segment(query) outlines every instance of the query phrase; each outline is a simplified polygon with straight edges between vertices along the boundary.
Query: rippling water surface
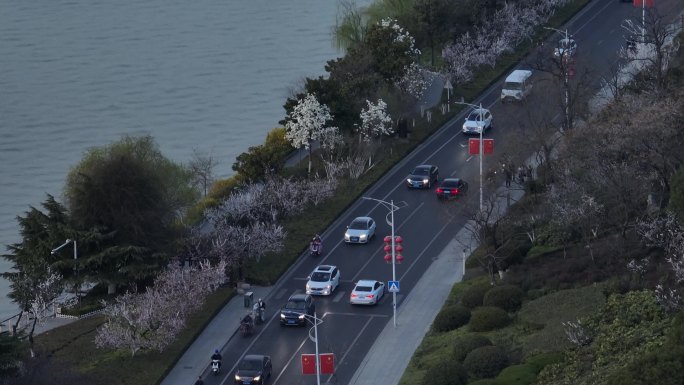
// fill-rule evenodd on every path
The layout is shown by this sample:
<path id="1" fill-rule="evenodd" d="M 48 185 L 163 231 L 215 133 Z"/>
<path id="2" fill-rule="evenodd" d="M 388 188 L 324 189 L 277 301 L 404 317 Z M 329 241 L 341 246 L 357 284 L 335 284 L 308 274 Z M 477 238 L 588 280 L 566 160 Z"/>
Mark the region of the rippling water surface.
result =
<path id="1" fill-rule="evenodd" d="M 49 0 L 22 1 L 0 0 L 0 210 L 0 247 L 19 241 L 16 216 L 43 201 L 48 193 L 60 197 L 68 169 L 77 164 L 89 147 L 107 145 L 124 135 L 151 134 L 166 156 L 178 162 L 188 162 L 195 148 L 203 153 L 212 153 L 220 162 L 216 170 L 220 176 L 229 176 L 234 158 L 250 146 L 262 143 L 266 134 L 284 116 L 283 103 L 302 79 L 323 74 L 324 62 L 340 55 L 332 46 L 331 27 L 335 24 L 338 0 L 145 0 L 73 0 L 69 1 Z M 0 321 L 16 313 L 16 308 L 5 296 L 8 290 L 7 282 L 0 279 Z M 0 272 L 11 268 L 4 259 L 0 259 Z"/>

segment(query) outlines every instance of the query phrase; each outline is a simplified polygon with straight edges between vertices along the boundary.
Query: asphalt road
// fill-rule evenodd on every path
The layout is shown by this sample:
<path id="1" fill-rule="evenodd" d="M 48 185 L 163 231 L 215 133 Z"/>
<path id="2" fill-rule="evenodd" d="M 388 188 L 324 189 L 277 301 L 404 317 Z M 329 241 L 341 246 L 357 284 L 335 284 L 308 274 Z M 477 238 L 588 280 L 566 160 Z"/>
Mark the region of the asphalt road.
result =
<path id="1" fill-rule="evenodd" d="M 341 268 L 342 284 L 330 297 L 316 297 L 317 315 L 325 321 L 318 327 L 320 353 L 334 353 L 336 358 L 336 375 L 323 377 L 323 383 L 347 384 L 378 335 L 388 322 L 392 322 L 392 295 L 388 292 L 376 307 L 353 307 L 347 302 L 354 282 L 360 279 L 373 279 L 388 282 L 392 277 L 392 268 L 383 259 L 383 237 L 390 234 L 390 227 L 386 221 L 388 210 L 376 202 L 359 199 L 322 235 L 325 249 L 322 257 L 316 259 L 304 256 L 279 280 L 267 301 L 268 322 L 257 329 L 257 333 L 250 337 L 233 336 L 224 346 L 224 369 L 219 377 L 206 376 L 205 384 L 232 384 L 235 365 L 244 354 L 264 354 L 272 356 L 273 374 L 269 384 L 316 384 L 315 376 L 302 376 L 299 356 L 303 353 L 314 353 L 315 345 L 308 339 L 309 327 L 279 327 L 278 310 L 292 293 L 303 293 L 307 275 L 319 264 L 331 264 Z M 403 208 L 395 212 L 396 233 L 404 238 L 404 263 L 396 267 L 396 277 L 401 283 L 401 292 L 397 296 L 399 306 L 432 261 L 432 257 L 440 253 L 466 221 L 466 211 L 477 206 L 479 179 L 478 158 L 468 155 L 466 141 L 459 129 L 464 118 L 462 113 L 449 122 L 390 171 L 364 195 L 387 201 L 392 200 Z M 540 81 L 526 105 L 498 104 L 500 82 L 496 83 L 477 100 L 471 102 L 491 109 L 494 116 L 494 128 L 484 136 L 495 140 L 495 153 L 484 159 L 484 170 L 497 166 L 505 153 L 519 161 L 531 155 L 531 149 L 524 144 L 535 134 L 534 128 L 551 119 L 559 122 L 559 91 L 540 75 L 534 74 Z M 615 0 L 598 0 L 592 2 L 567 25 L 578 44 L 577 64 L 588 69 L 591 83 L 597 85 L 599 79 L 617 59 L 617 51 L 624 42 L 620 23 L 624 19 L 641 13 L 629 4 Z M 425 163 L 439 165 L 441 178 L 456 176 L 470 182 L 469 196 L 457 201 L 441 202 L 436 199 L 434 190 L 407 190 L 403 181 L 413 166 Z M 367 245 L 346 245 L 342 240 L 345 227 L 356 216 L 372 216 L 378 224 L 377 236 Z M 660 0 L 661 5 L 681 8 L 680 0 Z M 230 327 L 238 326 L 238 315 Z M 551 37 L 551 42 L 560 39 L 559 35 Z"/>

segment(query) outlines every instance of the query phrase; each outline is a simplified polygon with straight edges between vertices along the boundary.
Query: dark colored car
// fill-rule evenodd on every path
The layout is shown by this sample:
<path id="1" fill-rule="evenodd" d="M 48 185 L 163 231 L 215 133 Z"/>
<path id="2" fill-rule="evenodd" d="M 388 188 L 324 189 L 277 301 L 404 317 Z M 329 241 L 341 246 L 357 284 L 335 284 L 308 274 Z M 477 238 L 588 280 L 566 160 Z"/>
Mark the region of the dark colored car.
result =
<path id="1" fill-rule="evenodd" d="M 459 197 L 466 194 L 468 190 L 468 183 L 458 178 L 445 178 L 436 190 L 437 197 L 440 199 L 448 199 L 452 198 Z"/>
<path id="2" fill-rule="evenodd" d="M 315 304 L 311 295 L 301 294 L 294 294 L 289 298 L 287 303 L 281 308 L 280 315 L 280 325 L 305 325 L 307 321 L 306 319 L 306 315 L 313 316 L 315 309 Z"/>
<path id="3" fill-rule="evenodd" d="M 235 384 L 242 385 L 250 384 L 251 385 L 263 385 L 271 377 L 272 369 L 271 360 L 269 356 L 261 355 L 246 355 L 239 364 L 235 373 Z"/>
<path id="4" fill-rule="evenodd" d="M 432 184 L 438 182 L 439 174 L 438 167 L 433 165 L 420 165 L 415 168 L 407 178 L 406 183 L 407 187 L 412 188 L 431 188 Z"/>

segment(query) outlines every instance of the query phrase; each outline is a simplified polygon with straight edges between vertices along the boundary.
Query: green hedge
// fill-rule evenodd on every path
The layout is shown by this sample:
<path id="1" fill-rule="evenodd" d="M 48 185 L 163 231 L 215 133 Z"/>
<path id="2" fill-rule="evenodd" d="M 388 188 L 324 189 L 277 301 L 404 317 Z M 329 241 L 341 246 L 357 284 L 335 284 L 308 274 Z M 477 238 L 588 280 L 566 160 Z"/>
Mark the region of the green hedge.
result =
<path id="1" fill-rule="evenodd" d="M 433 323 L 433 331 L 438 332 L 447 332 L 458 328 L 468 323 L 472 314 L 469 309 L 460 305 L 452 305 L 442 308 L 436 317 Z"/>
<path id="2" fill-rule="evenodd" d="M 463 364 L 469 375 L 475 378 L 492 378 L 496 376 L 508 365 L 509 361 L 507 354 L 503 349 L 497 346 L 484 346 L 474 350 L 468 354 Z"/>
<path id="3" fill-rule="evenodd" d="M 469 325 L 470 331 L 477 332 L 485 332 L 495 330 L 506 326 L 510 323 L 510 319 L 506 311 L 497 307 L 481 307 L 475 309 L 472 313 L 471 319 Z"/>
<path id="4" fill-rule="evenodd" d="M 436 384 L 443 385 L 464 385 L 467 383 L 468 375 L 466 371 L 461 364 L 445 358 L 429 368 L 424 375 L 422 382 L 423 385 L 432 385 Z"/>
<path id="5" fill-rule="evenodd" d="M 518 286 L 509 284 L 492 287 L 485 295 L 483 301 L 483 306 L 495 306 L 510 312 L 514 312 L 520 309 L 524 296 L 524 292 Z"/>
<path id="6" fill-rule="evenodd" d="M 492 343 L 487 337 L 476 334 L 467 334 L 458 337 L 454 342 L 453 347 L 453 358 L 459 362 L 463 362 L 469 353 L 474 350 L 481 347 L 486 346 L 491 346 Z"/>
<path id="7" fill-rule="evenodd" d="M 466 307 L 472 309 L 483 305 L 484 298 L 486 294 L 492 287 L 489 283 L 479 283 L 481 284 L 474 285 L 465 290 L 461 298 L 461 304 Z"/>

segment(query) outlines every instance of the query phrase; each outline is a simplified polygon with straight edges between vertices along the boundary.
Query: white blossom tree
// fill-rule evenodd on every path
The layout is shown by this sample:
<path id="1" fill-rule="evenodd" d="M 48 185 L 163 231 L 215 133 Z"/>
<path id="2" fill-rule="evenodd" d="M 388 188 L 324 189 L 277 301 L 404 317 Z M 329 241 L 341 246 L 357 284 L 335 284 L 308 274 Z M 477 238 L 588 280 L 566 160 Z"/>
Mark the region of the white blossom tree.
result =
<path id="1" fill-rule="evenodd" d="M 320 139 L 322 135 L 330 130 L 330 127 L 326 127 L 326 123 L 333 119 L 328 107 L 320 103 L 313 94 L 307 93 L 303 99 L 300 99 L 289 115 L 285 125 L 286 133 L 286 138 L 295 148 L 299 148 L 303 147 L 309 151 L 308 169 L 309 175 L 311 172 L 311 142 Z"/>
<path id="2" fill-rule="evenodd" d="M 374 139 L 383 135 L 389 135 L 393 133 L 392 119 L 387 112 L 387 104 L 381 99 L 378 100 L 375 104 L 370 101 L 366 100 L 367 108 L 363 108 L 360 115 L 362 123 L 359 132 L 361 137 L 368 146 Z M 372 150 L 371 148 L 368 162 L 370 167 L 372 163 Z"/>
<path id="3" fill-rule="evenodd" d="M 59 274 L 55 272 L 47 265 L 43 279 L 34 286 L 34 297 L 30 304 L 30 311 L 33 316 L 34 320 L 32 327 L 29 333 L 30 351 L 31 357 L 36 357 L 33 348 L 33 337 L 37 321 L 42 323 L 47 317 L 54 315 L 50 309 L 54 304 L 55 299 L 62 293 L 64 286 L 63 277 Z"/>
<path id="4" fill-rule="evenodd" d="M 172 263 L 155 281 L 154 285 L 141 294 L 137 294 L 128 292 L 116 298 L 114 303 L 108 305 L 104 313 L 107 317 L 107 322 L 97 330 L 95 341 L 98 348 L 127 349 L 133 356 L 139 352 L 151 350 L 162 351 L 172 342 L 183 329 L 188 316 L 200 309 L 208 295 L 225 282 L 225 262 L 221 262 L 213 266 L 205 261 L 197 267 L 184 268 Z"/>

